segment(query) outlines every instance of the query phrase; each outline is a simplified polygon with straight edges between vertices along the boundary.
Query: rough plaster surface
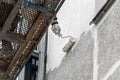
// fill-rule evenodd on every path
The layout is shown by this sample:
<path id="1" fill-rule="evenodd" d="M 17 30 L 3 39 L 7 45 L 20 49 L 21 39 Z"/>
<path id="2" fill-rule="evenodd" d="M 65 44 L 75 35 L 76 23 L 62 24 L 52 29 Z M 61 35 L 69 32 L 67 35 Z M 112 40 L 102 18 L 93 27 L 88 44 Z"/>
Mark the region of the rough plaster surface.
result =
<path id="1" fill-rule="evenodd" d="M 120 60 L 120 13 L 119 15 L 120 11 L 120 6 L 118 6 L 116 5 L 110 14 L 105 20 L 102 24 L 103 25 L 99 26 L 98 31 L 98 35 L 99 51 L 98 57 L 99 71 L 98 69 L 99 75 L 99 80 L 100 80 L 105 76 L 109 73 L 108 72 L 116 62 Z M 119 74 L 120 76 L 120 71 L 117 71 L 118 74 L 116 75 L 111 76 L 113 77 L 108 79 L 109 80 L 120 80 Z M 116 73 L 114 70 L 114 73 L 112 72 L 113 74 Z M 118 3 L 119 5 L 120 3 L 120 2 Z"/>
<path id="2" fill-rule="evenodd" d="M 92 31 L 87 33 L 82 35 L 80 40 L 73 51 L 68 53 L 60 66 L 60 67 L 51 72 L 48 73 L 46 79 L 49 80 L 120 80 L 120 0 L 119 0 L 117 4 L 115 5 L 113 9 L 103 23 L 98 27 L 96 29 L 97 32 L 94 32 L 95 30 Z M 96 33 L 96 36 L 93 37 L 92 33 L 90 32 L 93 32 L 94 36 Z"/>
<path id="3" fill-rule="evenodd" d="M 68 53 L 63 61 L 63 62 L 57 70 L 56 68 L 53 72 L 49 72 L 47 78 L 47 80 L 92 80 L 92 74 L 90 73 L 93 73 L 93 63 L 92 59 L 93 47 L 93 37 L 92 39 L 91 34 L 90 32 L 87 34 L 83 34 L 79 42 L 76 46 L 76 47 L 73 51 Z"/>

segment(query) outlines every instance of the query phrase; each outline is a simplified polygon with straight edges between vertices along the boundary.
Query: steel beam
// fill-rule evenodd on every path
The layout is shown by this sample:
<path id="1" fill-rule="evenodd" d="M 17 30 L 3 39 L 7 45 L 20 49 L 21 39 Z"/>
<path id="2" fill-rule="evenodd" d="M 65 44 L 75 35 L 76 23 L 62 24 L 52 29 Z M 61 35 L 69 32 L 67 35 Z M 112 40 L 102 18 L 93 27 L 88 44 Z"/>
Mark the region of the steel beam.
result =
<path id="1" fill-rule="evenodd" d="M 42 12 L 48 12 L 52 10 L 50 9 L 49 8 L 38 5 L 29 1 L 24 1 L 24 5 L 31 8 L 35 9 Z"/>
<path id="2" fill-rule="evenodd" d="M 23 0 L 18 0 L 18 1 L 15 6 L 12 10 L 7 19 L 4 25 L 3 26 L 2 32 L 5 33 L 6 33 L 9 28 L 11 25 L 13 21 L 18 13 L 22 3 L 22 1 L 25 1 Z"/>
<path id="3" fill-rule="evenodd" d="M 4 40 L 17 43 L 17 44 L 22 45 L 25 43 L 24 37 L 20 34 L 12 33 L 4 33 L 0 32 L 0 40 Z"/>

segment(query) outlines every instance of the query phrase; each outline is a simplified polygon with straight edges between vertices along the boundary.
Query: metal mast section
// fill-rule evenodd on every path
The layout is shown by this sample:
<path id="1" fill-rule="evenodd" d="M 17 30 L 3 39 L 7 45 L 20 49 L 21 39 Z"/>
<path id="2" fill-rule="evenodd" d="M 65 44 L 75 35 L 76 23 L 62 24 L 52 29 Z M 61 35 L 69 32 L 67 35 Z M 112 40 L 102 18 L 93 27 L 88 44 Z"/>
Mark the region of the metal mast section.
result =
<path id="1" fill-rule="evenodd" d="M 52 19 L 54 18 L 61 7 L 65 0 L 0 0 L 0 80 L 14 80 L 21 70 L 29 58 L 32 52 L 37 45 L 48 28 L 49 24 L 50 24 Z"/>

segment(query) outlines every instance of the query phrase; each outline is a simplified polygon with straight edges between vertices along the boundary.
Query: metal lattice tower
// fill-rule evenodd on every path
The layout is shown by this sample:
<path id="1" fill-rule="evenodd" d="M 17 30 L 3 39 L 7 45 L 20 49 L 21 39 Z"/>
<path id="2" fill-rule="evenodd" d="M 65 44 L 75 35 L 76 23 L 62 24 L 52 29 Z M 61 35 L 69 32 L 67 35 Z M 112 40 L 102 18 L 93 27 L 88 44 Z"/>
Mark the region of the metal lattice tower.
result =
<path id="1" fill-rule="evenodd" d="M 27 61 L 32 52 L 38 43 L 41 39 L 43 35 L 46 31 L 51 21 L 54 17 L 64 2 L 64 0 L 0 0 L 0 80 L 13 80 L 19 73 L 24 65 Z"/>

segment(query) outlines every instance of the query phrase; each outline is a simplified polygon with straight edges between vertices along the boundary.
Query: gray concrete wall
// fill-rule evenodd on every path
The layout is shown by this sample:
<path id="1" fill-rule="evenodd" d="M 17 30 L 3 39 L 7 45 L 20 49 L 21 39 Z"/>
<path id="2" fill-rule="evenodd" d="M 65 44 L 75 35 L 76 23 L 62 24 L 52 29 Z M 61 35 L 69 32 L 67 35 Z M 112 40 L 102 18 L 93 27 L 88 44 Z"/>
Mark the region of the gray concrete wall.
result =
<path id="1" fill-rule="evenodd" d="M 92 80 L 92 74 L 90 73 L 93 73 L 93 63 L 92 59 L 93 47 L 94 46 L 93 41 L 93 37 L 92 39 L 91 34 L 90 32 L 87 34 L 83 34 L 79 42 L 76 46 L 76 47 L 73 51 L 68 53 L 64 59 L 62 63 L 59 68 L 54 70 L 53 72 L 49 72 L 47 76 L 47 80 L 83 80 L 81 79 L 88 80 Z"/>
<path id="2" fill-rule="evenodd" d="M 105 75 L 106 77 L 106 79 L 109 80 L 120 80 L 120 60 L 119 62 L 120 58 L 120 13 L 119 15 L 120 11 L 120 8 L 119 3 L 120 5 L 120 0 L 118 0 L 118 2 L 115 7 L 114 7 L 112 11 L 104 22 L 99 26 L 98 31 L 98 44 L 99 48 L 98 53 L 98 57 L 99 71 L 98 69 L 99 75 L 99 80 L 103 79 L 101 78 L 105 79 Z M 107 77 L 108 76 L 110 77 Z"/>
<path id="3" fill-rule="evenodd" d="M 120 80 L 120 42 L 120 0 L 117 0 L 117 2 L 114 7 L 109 14 L 102 24 L 98 26 L 94 26 L 93 29 L 86 34 L 84 32 L 74 50 L 69 52 L 64 59 L 62 63 L 59 68 L 56 68 L 55 70 L 48 73 L 47 74 L 46 80 Z"/>

